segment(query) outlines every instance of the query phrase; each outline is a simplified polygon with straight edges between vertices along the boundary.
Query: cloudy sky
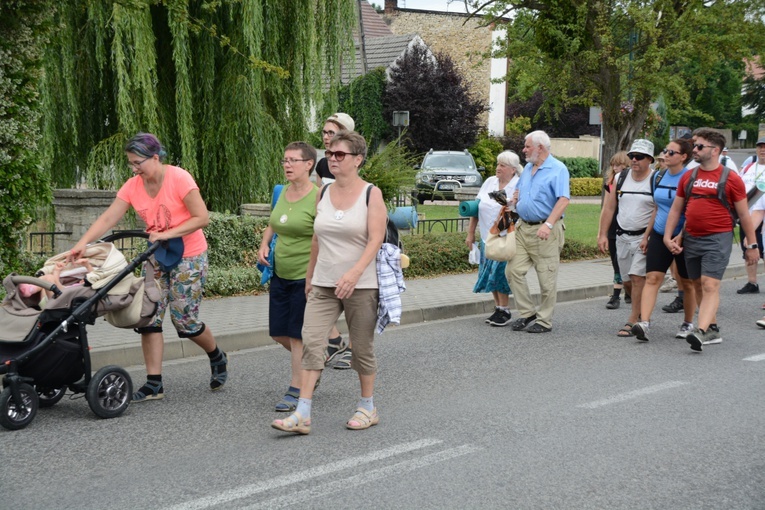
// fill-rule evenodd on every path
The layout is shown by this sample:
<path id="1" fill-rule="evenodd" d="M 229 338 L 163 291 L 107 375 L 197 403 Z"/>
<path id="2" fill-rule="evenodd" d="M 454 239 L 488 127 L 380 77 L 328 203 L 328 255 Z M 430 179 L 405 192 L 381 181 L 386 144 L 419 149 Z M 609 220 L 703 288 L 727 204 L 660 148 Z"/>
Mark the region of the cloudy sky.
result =
<path id="1" fill-rule="evenodd" d="M 466 12 L 465 5 L 463 0 L 398 0 L 398 5 L 402 8 L 440 11 L 453 12 Z M 374 0 L 370 3 L 374 3 L 378 5 L 384 5 L 384 0 Z"/>

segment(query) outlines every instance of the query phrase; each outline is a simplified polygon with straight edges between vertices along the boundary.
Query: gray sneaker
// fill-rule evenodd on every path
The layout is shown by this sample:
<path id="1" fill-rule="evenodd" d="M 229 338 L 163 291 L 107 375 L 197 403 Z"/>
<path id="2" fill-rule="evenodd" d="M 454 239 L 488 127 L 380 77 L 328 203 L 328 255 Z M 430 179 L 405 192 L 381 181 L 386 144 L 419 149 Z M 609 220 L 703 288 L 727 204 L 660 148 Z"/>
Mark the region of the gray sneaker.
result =
<path id="1" fill-rule="evenodd" d="M 715 325 L 711 325 L 708 329 L 702 341 L 702 345 L 713 345 L 722 343 L 722 338 L 719 329 L 719 327 Z"/>
<path id="2" fill-rule="evenodd" d="M 705 339 L 706 339 L 707 333 L 700 329 L 696 328 L 686 336 L 686 341 L 690 346 L 691 349 L 698 352 L 702 352 L 702 346 Z"/>
<path id="3" fill-rule="evenodd" d="M 685 339 L 688 335 L 688 334 L 694 330 L 694 327 L 692 323 L 690 323 L 684 322 L 681 326 L 678 332 L 675 337 L 676 338 L 681 339 Z"/>
<path id="4" fill-rule="evenodd" d="M 649 329 L 649 323 L 645 321 L 641 321 L 634 324 L 631 329 L 632 334 L 639 340 L 646 342 L 650 339 L 647 337 Z"/>

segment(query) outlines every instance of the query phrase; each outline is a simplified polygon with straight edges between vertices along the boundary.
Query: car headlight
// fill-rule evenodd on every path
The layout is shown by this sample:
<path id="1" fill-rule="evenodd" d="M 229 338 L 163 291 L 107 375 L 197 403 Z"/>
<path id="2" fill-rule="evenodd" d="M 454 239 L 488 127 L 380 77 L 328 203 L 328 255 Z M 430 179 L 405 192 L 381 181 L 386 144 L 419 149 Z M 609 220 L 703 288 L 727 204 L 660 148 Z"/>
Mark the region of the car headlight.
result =
<path id="1" fill-rule="evenodd" d="M 417 177 L 417 179 L 421 182 L 425 183 L 429 183 L 431 181 L 431 177 L 433 177 L 429 174 L 418 174 Z"/>
<path id="2" fill-rule="evenodd" d="M 477 180 L 477 176 L 473 175 L 468 175 L 466 176 L 465 177 L 465 183 L 475 183 Z"/>

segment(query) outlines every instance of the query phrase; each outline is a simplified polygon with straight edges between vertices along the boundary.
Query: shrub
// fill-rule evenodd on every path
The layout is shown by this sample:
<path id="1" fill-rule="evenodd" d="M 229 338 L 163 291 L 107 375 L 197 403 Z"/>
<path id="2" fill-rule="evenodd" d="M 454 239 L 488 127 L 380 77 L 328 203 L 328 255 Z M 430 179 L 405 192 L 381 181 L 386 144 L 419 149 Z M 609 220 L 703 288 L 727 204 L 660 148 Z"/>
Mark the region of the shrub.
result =
<path id="1" fill-rule="evenodd" d="M 482 174 L 484 180 L 489 176 L 494 175 L 496 168 L 496 158 L 503 150 L 502 142 L 498 139 L 494 137 L 489 137 L 485 132 L 480 135 L 478 142 L 469 149 L 475 160 L 478 168 L 484 167 Z"/>
<path id="2" fill-rule="evenodd" d="M 603 181 L 600 177 L 595 178 L 570 178 L 570 190 L 571 196 L 599 196 L 601 193 Z"/>
<path id="3" fill-rule="evenodd" d="M 360 169 L 359 174 L 362 178 L 380 188 L 385 202 L 389 205 L 396 199 L 404 188 L 411 187 L 415 179 L 415 168 L 416 160 L 405 147 L 399 145 L 397 140 L 388 144 L 379 152 L 368 158 Z"/>
<path id="4" fill-rule="evenodd" d="M 205 231 L 209 247 L 209 262 L 211 267 L 220 268 L 245 267 L 255 267 L 257 260 L 257 251 L 260 245 L 263 233 L 267 225 L 267 218 L 258 218 L 250 216 L 241 216 L 212 212 L 210 216 L 210 223 Z"/>
<path id="5" fill-rule="evenodd" d="M 223 297 L 241 294 L 258 294 L 267 291 L 267 287 L 260 286 L 261 277 L 261 273 L 256 267 L 245 267 L 223 268 L 211 266 L 208 273 L 207 281 L 205 285 L 205 294 L 209 296 L 219 296 Z"/>
<path id="6" fill-rule="evenodd" d="M 567 166 L 571 178 L 590 177 L 598 177 L 600 173 L 597 160 L 593 158 L 575 157 L 576 158 L 562 157 L 557 158 Z"/>
<path id="7" fill-rule="evenodd" d="M 446 274 L 454 274 L 474 271 L 476 267 L 469 264 L 468 259 L 468 250 L 465 244 L 465 233 L 437 233 L 406 237 L 403 239 L 405 251 L 410 258 L 411 264 L 404 272 L 404 278 L 419 277 L 431 277 Z"/>
<path id="8" fill-rule="evenodd" d="M 588 245 L 579 241 L 566 239 L 561 255 L 561 261 L 570 261 L 595 259 L 603 257 L 596 245 Z"/>

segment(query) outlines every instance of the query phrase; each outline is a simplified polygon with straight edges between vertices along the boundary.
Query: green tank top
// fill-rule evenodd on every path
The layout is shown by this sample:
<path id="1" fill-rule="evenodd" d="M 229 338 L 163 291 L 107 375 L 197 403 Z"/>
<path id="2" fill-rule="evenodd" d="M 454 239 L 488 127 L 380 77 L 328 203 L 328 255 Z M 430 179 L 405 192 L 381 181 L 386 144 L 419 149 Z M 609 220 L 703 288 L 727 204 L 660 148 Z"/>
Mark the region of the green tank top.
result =
<path id="1" fill-rule="evenodd" d="M 278 236 L 274 257 L 274 269 L 277 276 L 289 280 L 298 280 L 305 279 L 307 267 L 309 261 L 316 207 L 315 202 L 318 188 L 314 186 L 308 194 L 296 202 L 288 202 L 286 198 L 287 185 L 282 191 L 270 217 L 269 224 Z"/>

